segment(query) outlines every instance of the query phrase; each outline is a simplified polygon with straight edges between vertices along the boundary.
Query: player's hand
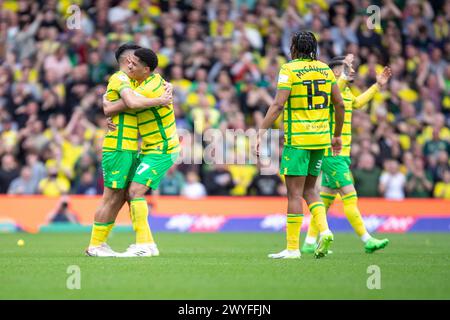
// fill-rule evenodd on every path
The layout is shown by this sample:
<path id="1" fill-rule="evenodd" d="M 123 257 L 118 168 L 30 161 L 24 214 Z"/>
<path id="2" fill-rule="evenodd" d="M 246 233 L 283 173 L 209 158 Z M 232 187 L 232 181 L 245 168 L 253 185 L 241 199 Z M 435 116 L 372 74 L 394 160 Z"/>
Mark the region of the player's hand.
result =
<path id="1" fill-rule="evenodd" d="M 342 140 L 340 136 L 338 137 L 333 137 L 332 140 L 331 145 L 332 143 L 332 150 L 333 156 L 336 156 L 340 154 L 342 149 Z"/>
<path id="2" fill-rule="evenodd" d="M 164 85 L 165 92 L 164 93 L 161 97 L 161 105 L 168 107 L 172 103 L 173 99 L 173 86 L 169 82 L 165 82 Z"/>
<path id="3" fill-rule="evenodd" d="M 105 93 L 102 97 L 102 103 L 104 107 L 108 107 L 111 102 L 107 99 L 107 95 Z"/>
<path id="4" fill-rule="evenodd" d="M 117 128 L 115 124 L 113 122 L 111 117 L 108 117 L 107 120 L 107 124 L 109 131 L 115 131 Z"/>
<path id="5" fill-rule="evenodd" d="M 392 72 L 390 68 L 386 66 L 380 74 L 377 74 L 376 79 L 377 83 L 379 86 L 383 86 L 387 83 L 389 79 L 392 75 Z"/>
<path id="6" fill-rule="evenodd" d="M 347 54 L 345 57 L 344 61 L 343 59 L 344 68 L 344 72 L 345 76 L 349 77 L 351 72 L 352 66 L 354 59 L 354 55 L 352 54 Z"/>

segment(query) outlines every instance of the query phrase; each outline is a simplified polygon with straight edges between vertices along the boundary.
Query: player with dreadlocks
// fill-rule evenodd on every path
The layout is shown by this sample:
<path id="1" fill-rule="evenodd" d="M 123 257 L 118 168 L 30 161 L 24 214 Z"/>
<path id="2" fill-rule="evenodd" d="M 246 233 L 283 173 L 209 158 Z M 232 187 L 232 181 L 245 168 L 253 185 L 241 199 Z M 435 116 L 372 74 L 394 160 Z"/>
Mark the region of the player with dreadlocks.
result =
<path id="1" fill-rule="evenodd" d="M 263 121 L 257 143 L 257 155 L 259 155 L 259 146 L 262 137 L 283 111 L 284 120 L 284 145 L 279 173 L 285 175 L 288 197 L 287 222 L 286 226 L 287 248 L 279 253 L 269 255 L 269 258 L 284 259 L 291 259 L 300 258 L 299 241 L 300 233 L 303 217 L 302 198 L 304 198 L 315 221 L 320 235 L 318 244 L 315 250 L 315 258 L 323 258 L 327 253 L 329 247 L 333 240 L 333 235 L 329 229 L 327 224 L 325 207 L 315 187 L 317 178 L 321 169 L 322 159 L 326 150 L 331 147 L 333 155 L 338 155 L 342 147 L 341 134 L 344 118 L 344 104 L 332 70 L 324 63 L 317 60 L 317 42 L 312 32 L 300 31 L 293 35 L 290 49 L 292 60 L 282 66 L 279 75 L 276 96 Z M 331 134 L 329 120 L 331 103 L 335 111 L 335 129 Z"/>

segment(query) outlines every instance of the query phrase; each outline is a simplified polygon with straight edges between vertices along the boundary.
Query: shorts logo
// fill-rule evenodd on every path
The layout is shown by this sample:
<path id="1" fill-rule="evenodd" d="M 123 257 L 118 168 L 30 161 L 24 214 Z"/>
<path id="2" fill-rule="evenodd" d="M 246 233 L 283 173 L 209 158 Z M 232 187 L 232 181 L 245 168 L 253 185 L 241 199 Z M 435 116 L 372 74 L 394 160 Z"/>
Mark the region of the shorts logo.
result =
<path id="1" fill-rule="evenodd" d="M 320 170 L 322 164 L 322 160 L 318 160 L 317 164 L 316 165 L 316 169 L 319 170 Z"/>
<path id="2" fill-rule="evenodd" d="M 115 175 L 119 173 L 121 171 L 114 171 L 110 173 L 113 175 Z"/>

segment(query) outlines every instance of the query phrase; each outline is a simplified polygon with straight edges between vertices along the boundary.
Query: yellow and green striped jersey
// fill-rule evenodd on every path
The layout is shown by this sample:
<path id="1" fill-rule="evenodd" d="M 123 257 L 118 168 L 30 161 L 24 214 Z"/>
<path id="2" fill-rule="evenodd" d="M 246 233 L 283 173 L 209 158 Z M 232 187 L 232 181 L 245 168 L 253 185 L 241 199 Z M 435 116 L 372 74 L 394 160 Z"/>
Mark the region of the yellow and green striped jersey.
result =
<path id="1" fill-rule="evenodd" d="M 325 149 L 331 146 L 331 140 L 329 124 L 329 119 L 331 99 L 331 90 L 332 86 L 336 81 L 335 77 L 329 66 L 320 61 L 314 60 L 296 59 L 282 65 L 279 75 L 277 88 L 280 90 L 290 90 L 290 95 L 284 107 L 283 122 L 284 120 L 284 145 L 302 149 Z"/>
<path id="2" fill-rule="evenodd" d="M 142 154 L 156 153 L 163 154 L 179 152 L 180 148 L 178 134 L 177 134 L 173 104 L 168 107 L 154 107 L 137 111 L 139 133 L 142 139 L 141 150 Z M 152 74 L 134 90 L 138 94 L 150 98 L 156 98 L 162 96 L 164 92 L 164 79 L 158 74 Z"/>
<path id="3" fill-rule="evenodd" d="M 354 102 L 356 98 L 349 87 L 346 87 L 341 93 L 343 99 L 345 111 L 344 123 L 342 129 L 341 137 L 342 141 L 342 149 L 340 155 L 343 156 L 350 156 L 350 152 L 352 136 L 352 114 Z M 335 127 L 334 110 L 333 105 L 330 110 L 330 114 L 331 132 L 334 132 Z M 330 147 L 325 154 L 328 156 L 332 156 L 332 151 Z"/>
<path id="4" fill-rule="evenodd" d="M 377 84 L 372 85 L 372 86 L 359 96 L 355 96 L 352 91 L 347 85 L 347 81 L 339 78 L 337 82 L 340 89 L 344 104 L 345 112 L 344 122 L 341 135 L 342 139 L 342 150 L 340 154 L 342 156 L 350 156 L 351 149 L 352 135 L 352 115 L 353 109 L 360 109 L 370 101 L 374 96 L 378 92 L 379 88 Z M 332 105 L 330 109 L 330 114 L 331 132 L 333 133 L 335 128 L 334 109 Z M 330 147 L 325 154 L 327 156 L 332 156 L 332 151 Z"/>
<path id="5" fill-rule="evenodd" d="M 108 131 L 104 139 L 103 146 L 103 151 L 138 151 L 138 137 L 137 116 L 135 111 L 126 111 L 118 114 L 112 117 L 112 121 L 116 125 L 117 129 L 113 131 Z M 106 95 L 108 100 L 112 102 L 120 99 L 120 93 L 123 89 L 128 88 L 134 89 L 137 84 L 134 80 L 130 79 L 124 71 L 118 71 L 109 78 Z"/>

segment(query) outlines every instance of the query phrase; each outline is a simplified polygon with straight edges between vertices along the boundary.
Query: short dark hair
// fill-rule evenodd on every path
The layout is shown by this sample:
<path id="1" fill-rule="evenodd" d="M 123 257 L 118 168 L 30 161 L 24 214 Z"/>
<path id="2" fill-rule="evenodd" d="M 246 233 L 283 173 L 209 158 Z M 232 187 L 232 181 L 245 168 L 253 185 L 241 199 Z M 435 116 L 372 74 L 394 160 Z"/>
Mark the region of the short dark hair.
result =
<path id="1" fill-rule="evenodd" d="M 345 56 L 337 56 L 333 58 L 332 58 L 329 63 L 329 66 L 332 70 L 335 67 L 340 66 L 344 64 Z"/>
<path id="2" fill-rule="evenodd" d="M 317 41 L 313 33 L 309 31 L 299 31 L 294 34 L 292 38 L 290 50 L 292 59 L 296 59 L 303 58 L 315 60 L 317 59 Z"/>
<path id="3" fill-rule="evenodd" d="M 124 44 L 123 44 L 117 49 L 115 53 L 115 57 L 118 63 L 119 63 L 119 60 L 124 52 L 129 50 L 133 50 L 133 51 L 141 48 L 140 46 L 133 43 L 126 43 Z"/>
<path id="4" fill-rule="evenodd" d="M 156 54 L 152 50 L 145 48 L 140 48 L 135 51 L 134 54 L 137 57 L 147 66 L 150 68 L 150 71 L 154 71 L 158 65 L 158 58 Z"/>

